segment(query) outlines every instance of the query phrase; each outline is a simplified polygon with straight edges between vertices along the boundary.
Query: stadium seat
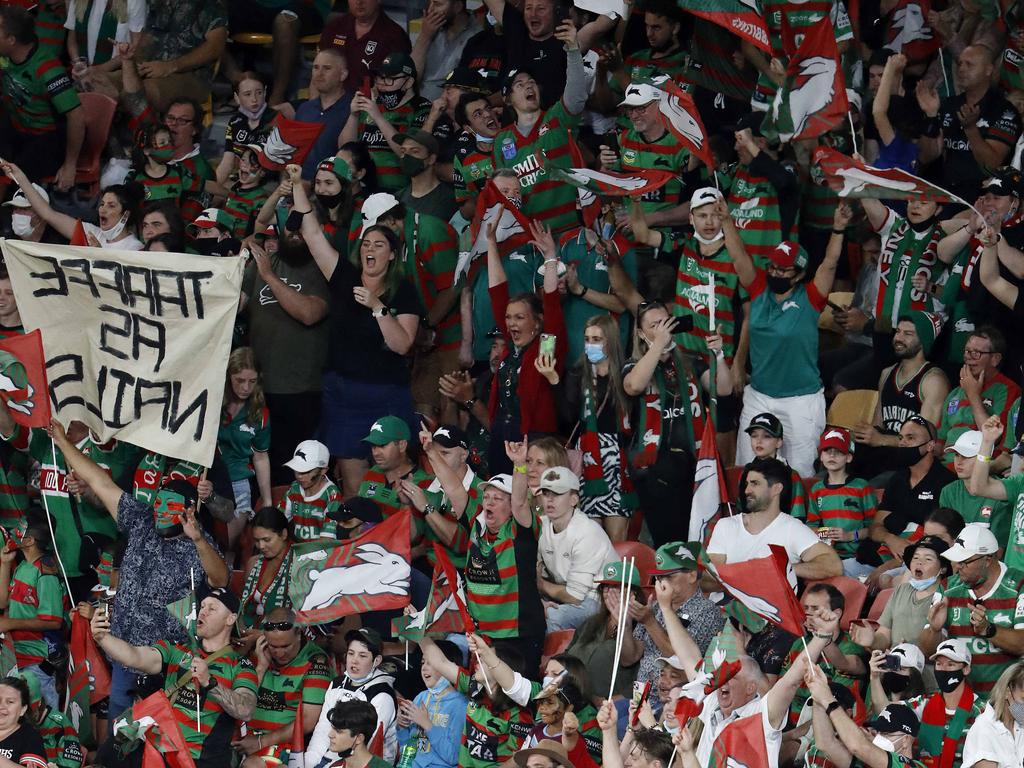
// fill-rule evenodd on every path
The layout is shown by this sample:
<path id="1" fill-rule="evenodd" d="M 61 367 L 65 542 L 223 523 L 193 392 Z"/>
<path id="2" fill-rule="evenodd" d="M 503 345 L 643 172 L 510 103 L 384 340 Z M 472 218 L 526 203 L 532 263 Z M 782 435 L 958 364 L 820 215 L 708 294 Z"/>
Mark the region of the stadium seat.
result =
<path id="1" fill-rule="evenodd" d="M 872 423 L 879 395 L 878 390 L 848 390 L 839 393 L 832 403 L 828 411 L 826 420 L 829 425 L 841 426 L 852 430 L 855 425 L 861 422 Z"/>
<path id="2" fill-rule="evenodd" d="M 98 194 L 101 171 L 101 155 L 106 145 L 117 105 L 117 101 L 101 93 L 83 92 L 79 96 L 85 118 L 86 130 L 76 169 L 75 185 L 88 185 L 88 196 L 93 197 Z"/>
<path id="3" fill-rule="evenodd" d="M 244 584 L 246 574 L 245 570 L 236 569 L 231 572 L 229 583 L 231 589 L 235 595 L 241 597 L 242 591 Z"/>
<path id="4" fill-rule="evenodd" d="M 647 586 L 650 582 L 650 573 L 655 567 L 655 551 L 649 546 L 638 541 L 614 542 L 613 546 L 618 556 L 626 559 L 635 558 L 635 568 L 639 570 L 641 586 Z"/>
<path id="5" fill-rule="evenodd" d="M 540 673 L 543 677 L 545 667 L 547 662 L 551 657 L 559 654 L 566 650 L 574 637 L 575 629 L 565 629 L 551 632 L 546 635 L 542 652 L 542 656 L 540 668 Z"/>
<path id="6" fill-rule="evenodd" d="M 729 501 L 733 504 L 737 504 L 740 497 L 740 493 L 739 484 L 745 467 L 741 466 L 726 467 L 725 474 L 725 481 L 727 489 Z"/>
<path id="7" fill-rule="evenodd" d="M 879 591 L 874 600 L 869 610 L 866 619 L 877 621 L 882 614 L 886 605 L 896 589 L 890 588 Z"/>
<path id="8" fill-rule="evenodd" d="M 821 580 L 809 581 L 808 586 L 817 583 L 824 583 L 833 584 L 845 597 L 845 606 L 841 620 L 840 625 L 843 630 L 848 630 L 852 621 L 860 617 L 867 597 L 867 587 L 858 580 L 847 576 L 839 576 Z"/>
<path id="9" fill-rule="evenodd" d="M 268 505 L 260 496 L 254 504 L 254 510 L 258 510 L 266 506 L 270 506 L 277 507 L 284 498 L 290 486 L 291 485 L 279 485 L 271 487 L 272 495 Z"/>

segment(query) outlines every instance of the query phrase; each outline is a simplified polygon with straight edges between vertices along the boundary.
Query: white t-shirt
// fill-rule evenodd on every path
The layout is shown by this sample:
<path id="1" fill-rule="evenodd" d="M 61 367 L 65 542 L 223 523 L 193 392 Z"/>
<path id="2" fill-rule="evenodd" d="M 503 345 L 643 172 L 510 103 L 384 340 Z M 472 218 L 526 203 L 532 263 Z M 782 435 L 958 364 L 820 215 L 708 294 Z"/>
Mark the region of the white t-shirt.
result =
<path id="1" fill-rule="evenodd" d="M 745 527 L 743 514 L 723 518 L 717 523 L 707 548 L 709 554 L 725 555 L 727 563 L 734 563 L 771 556 L 769 545 L 774 544 L 783 547 L 787 552 L 791 565 L 800 562 L 802 554 L 819 542 L 817 535 L 806 524 L 782 512 L 764 530 L 754 536 Z M 796 577 L 790 568 L 789 577 L 791 585 L 796 589 Z"/>
<path id="2" fill-rule="evenodd" d="M 967 734 L 963 748 L 961 768 L 970 768 L 980 761 L 992 761 L 1000 768 L 1020 768 L 1024 755 L 1024 727 L 1014 722 L 1012 734 L 996 717 L 991 705 L 986 705 L 982 713 L 978 716 Z"/>
<path id="3" fill-rule="evenodd" d="M 717 690 L 705 698 L 699 719 L 705 724 L 696 751 L 696 755 L 699 765 L 705 766 L 709 765 L 714 742 L 728 724 L 745 717 L 761 715 L 769 768 L 779 768 L 779 754 L 783 736 L 782 730 L 774 728 L 770 722 L 768 714 L 768 698 L 758 696 L 735 710 L 726 718 L 720 710 Z M 784 724 L 787 717 L 783 717 Z"/>
<path id="4" fill-rule="evenodd" d="M 144 243 L 133 235 L 129 234 L 128 236 L 116 241 L 108 241 L 106 233 L 99 226 L 87 222 L 83 222 L 83 229 L 86 235 L 94 237 L 99 243 L 102 248 L 108 249 L 132 251 L 139 251 L 144 250 Z"/>
<path id="5" fill-rule="evenodd" d="M 145 28 L 147 9 L 145 0 L 127 0 L 127 23 L 117 23 L 114 40 L 118 42 L 130 42 L 130 33 L 138 34 Z M 87 51 L 79 51 L 79 55 L 86 56 L 91 64 L 95 59 L 96 51 L 96 44 L 100 34 L 103 17 L 109 4 L 100 0 L 96 0 L 93 4 L 87 23 Z M 76 26 L 77 8 L 77 0 L 70 0 L 68 4 L 68 12 L 65 23 L 64 28 L 74 32 Z M 116 47 L 112 58 L 117 58 Z"/>
<path id="6" fill-rule="evenodd" d="M 545 516 L 540 517 L 542 528 L 539 540 L 539 553 L 546 571 L 554 582 L 565 586 L 570 595 L 581 600 L 596 596 L 595 577 L 607 563 L 618 559 L 611 542 L 601 525 L 576 509 L 563 532 L 556 533 L 549 519 Z"/>

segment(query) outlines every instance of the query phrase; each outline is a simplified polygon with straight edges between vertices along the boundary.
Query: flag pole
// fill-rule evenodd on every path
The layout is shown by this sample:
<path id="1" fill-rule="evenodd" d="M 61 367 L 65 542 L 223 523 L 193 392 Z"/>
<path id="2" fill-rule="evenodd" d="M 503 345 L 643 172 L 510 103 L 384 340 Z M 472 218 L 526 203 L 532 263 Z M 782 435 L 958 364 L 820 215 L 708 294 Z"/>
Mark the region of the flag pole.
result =
<path id="1" fill-rule="evenodd" d="M 200 686 L 197 680 L 193 674 L 193 682 L 195 686 L 196 694 L 196 713 L 197 723 L 196 730 L 201 734 L 201 710 L 200 699 L 201 695 Z M 192 592 L 193 610 L 198 614 L 198 606 L 196 602 L 195 585 L 195 572 L 194 568 L 190 568 L 190 579 Z M 201 644 L 197 638 L 197 644 L 201 648 Z M 192 631 L 190 625 L 189 630 L 190 636 Z M 191 618 L 189 622 L 191 625 Z"/>
<path id="2" fill-rule="evenodd" d="M 718 356 L 715 352 L 709 356 L 710 398 L 710 414 L 711 422 L 718 431 L 717 414 L 718 397 L 717 392 L 717 378 Z M 714 272 L 709 271 L 708 275 L 707 296 L 707 302 L 709 314 L 709 334 L 716 334 L 716 319 L 715 314 L 716 304 Z"/>
<path id="3" fill-rule="evenodd" d="M 626 572 L 627 562 L 624 556 L 621 562 L 621 567 L 619 603 L 617 607 L 617 629 L 613 657 L 613 664 L 611 672 L 611 681 L 608 699 L 611 700 L 614 689 L 615 679 L 617 675 L 618 668 L 619 650 L 623 629 L 625 612 L 624 608 L 627 604 L 626 591 Z"/>
<path id="4" fill-rule="evenodd" d="M 70 582 L 60 554 L 60 548 L 56 545 L 56 540 L 52 517 L 50 513 L 45 490 L 41 488 L 41 494 L 46 514 L 51 540 L 56 558 L 68 592 L 68 596 L 69 600 L 73 600 L 72 592 Z M 59 483 L 55 441 L 51 438 L 52 459 L 53 461 L 55 482 Z M 59 486 L 56 490 L 59 492 Z"/>
<path id="5" fill-rule="evenodd" d="M 853 120 L 852 116 L 852 112 L 848 110 L 847 115 L 851 130 L 851 137 L 854 153 L 855 154 L 859 154 L 859 150 L 857 144 L 857 140 L 856 129 Z"/>
<path id="6" fill-rule="evenodd" d="M 938 50 L 938 55 L 940 68 L 943 78 L 943 82 L 947 97 L 953 96 L 952 90 L 950 88 L 946 71 L 942 47 L 940 46 Z"/>
<path id="7" fill-rule="evenodd" d="M 809 649 L 807 645 L 805 637 L 801 635 L 801 640 L 803 644 L 804 649 L 810 665 L 810 668 L 813 669 L 815 664 L 809 653 Z"/>

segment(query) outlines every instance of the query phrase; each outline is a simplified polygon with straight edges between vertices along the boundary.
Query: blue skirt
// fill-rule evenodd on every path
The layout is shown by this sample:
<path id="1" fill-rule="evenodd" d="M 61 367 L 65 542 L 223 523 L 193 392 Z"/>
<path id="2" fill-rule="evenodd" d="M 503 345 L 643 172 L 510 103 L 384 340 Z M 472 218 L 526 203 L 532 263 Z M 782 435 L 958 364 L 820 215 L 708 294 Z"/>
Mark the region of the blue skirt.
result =
<path id="1" fill-rule="evenodd" d="M 419 425 L 415 420 L 411 391 L 409 385 L 399 385 L 363 382 L 329 372 L 323 376 L 323 387 L 321 437 L 333 457 L 363 459 L 369 457 L 369 445 L 362 440 L 368 435 L 373 423 L 379 418 L 389 415 L 399 416 L 409 424 L 413 439 L 419 433 Z"/>

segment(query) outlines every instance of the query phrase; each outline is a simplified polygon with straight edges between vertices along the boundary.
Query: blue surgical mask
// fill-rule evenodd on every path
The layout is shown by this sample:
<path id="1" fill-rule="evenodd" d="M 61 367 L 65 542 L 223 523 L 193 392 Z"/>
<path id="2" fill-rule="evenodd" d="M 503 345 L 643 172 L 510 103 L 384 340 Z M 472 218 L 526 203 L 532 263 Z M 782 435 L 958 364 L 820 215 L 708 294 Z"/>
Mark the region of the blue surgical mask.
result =
<path id="1" fill-rule="evenodd" d="M 446 688 L 450 686 L 449 680 L 442 678 L 432 687 L 428 688 L 428 692 L 435 695 L 438 694 Z"/>
<path id="2" fill-rule="evenodd" d="M 590 363 L 595 364 L 599 363 L 605 360 L 607 357 L 603 344 L 599 343 L 585 343 L 585 354 Z"/>
<path id="3" fill-rule="evenodd" d="M 911 579 L 907 582 L 916 590 L 923 590 L 929 588 L 937 582 L 938 578 L 937 575 L 929 578 L 919 579 Z"/>

